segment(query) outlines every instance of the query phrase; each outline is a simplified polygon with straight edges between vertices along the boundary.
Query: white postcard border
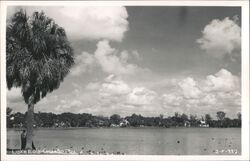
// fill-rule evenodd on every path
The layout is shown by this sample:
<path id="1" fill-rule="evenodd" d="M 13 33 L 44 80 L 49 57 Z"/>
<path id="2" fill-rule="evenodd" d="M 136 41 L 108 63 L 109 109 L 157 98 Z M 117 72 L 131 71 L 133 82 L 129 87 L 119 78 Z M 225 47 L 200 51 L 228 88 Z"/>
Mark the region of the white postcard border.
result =
<path id="1" fill-rule="evenodd" d="M 249 16 L 249 1 L 59 1 L 2 1 L 1 4 L 1 62 L 1 159 L 6 161 L 21 160 L 249 160 L 249 91 Z M 242 143 L 241 141 L 242 154 L 238 156 L 222 155 L 224 156 L 210 155 L 206 155 L 202 156 L 198 155 L 189 155 L 185 156 L 183 155 L 179 156 L 173 155 L 130 155 L 120 156 L 110 155 L 106 156 L 102 155 L 93 155 L 95 156 L 87 155 L 7 155 L 6 148 L 6 88 L 6 70 L 5 49 L 6 43 L 5 39 L 6 35 L 6 16 L 7 6 L 14 6 L 14 5 L 37 6 L 60 6 L 65 5 L 76 6 L 80 5 L 93 6 L 237 6 L 242 8 L 242 67 L 241 73 L 242 89 Z"/>

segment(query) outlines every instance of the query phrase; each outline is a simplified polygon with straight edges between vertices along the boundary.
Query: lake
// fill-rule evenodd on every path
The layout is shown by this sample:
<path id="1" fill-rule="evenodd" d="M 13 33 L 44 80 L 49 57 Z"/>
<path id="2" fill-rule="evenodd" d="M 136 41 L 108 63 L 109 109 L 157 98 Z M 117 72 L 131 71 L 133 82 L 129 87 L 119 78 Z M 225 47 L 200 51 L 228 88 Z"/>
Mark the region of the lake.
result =
<path id="1" fill-rule="evenodd" d="M 65 129 L 36 129 L 34 132 L 34 143 L 39 150 L 44 148 L 49 149 L 57 148 L 64 149 L 85 150 L 100 151 L 104 150 L 109 153 L 118 152 L 130 155 L 241 155 L 241 128 L 148 128 L 95 128 Z M 21 132 L 13 129 L 8 129 L 7 134 L 7 148 L 20 148 L 20 136 Z"/>

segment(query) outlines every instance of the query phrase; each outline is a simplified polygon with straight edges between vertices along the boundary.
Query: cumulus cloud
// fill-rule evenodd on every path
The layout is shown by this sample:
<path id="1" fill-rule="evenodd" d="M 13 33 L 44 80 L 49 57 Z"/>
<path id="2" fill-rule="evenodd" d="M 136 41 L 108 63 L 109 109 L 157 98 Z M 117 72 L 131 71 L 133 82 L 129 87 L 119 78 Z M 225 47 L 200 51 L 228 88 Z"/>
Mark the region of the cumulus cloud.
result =
<path id="1" fill-rule="evenodd" d="M 109 41 L 105 40 L 98 42 L 97 46 L 97 50 L 95 52 L 95 57 L 102 68 L 103 71 L 112 74 L 120 75 L 123 74 L 131 74 L 135 73 L 138 68 L 136 65 L 132 64 L 130 64 L 127 62 L 128 58 L 128 53 L 125 51 L 123 51 L 119 57 L 117 53 L 117 50 L 111 47 L 109 43 Z"/>
<path id="2" fill-rule="evenodd" d="M 211 75 L 207 76 L 207 78 L 205 82 L 206 83 L 205 90 L 210 91 L 225 91 L 225 92 L 229 91 L 233 91 L 239 89 L 240 83 L 240 79 L 236 76 L 232 75 L 232 73 L 224 69 L 222 69 L 214 75 Z"/>
<path id="3" fill-rule="evenodd" d="M 62 113 L 66 111 L 68 112 L 68 111 L 72 112 L 79 113 L 80 109 L 84 108 L 82 106 L 82 102 L 78 100 L 72 100 L 69 102 L 67 101 L 63 102 L 59 102 L 61 103 L 56 105 L 54 111 L 55 109 L 55 113 Z"/>
<path id="4" fill-rule="evenodd" d="M 216 94 L 212 93 L 206 93 L 203 95 L 204 96 L 200 98 L 199 102 L 201 106 L 213 106 L 217 104 L 218 99 Z"/>
<path id="5" fill-rule="evenodd" d="M 132 54 L 136 59 L 141 60 L 142 58 L 140 56 L 139 52 L 137 50 L 133 50 L 132 53 Z"/>
<path id="6" fill-rule="evenodd" d="M 112 7 L 104 6 L 106 7 L 90 6 L 62 6 L 30 7 L 22 7 L 26 9 L 29 16 L 35 11 L 44 11 L 46 15 L 54 19 L 56 23 L 63 27 L 66 31 L 70 39 L 78 40 L 81 39 L 96 40 L 105 39 L 117 41 L 121 41 L 124 37 L 124 33 L 128 30 L 128 24 L 127 17 L 128 19 L 128 14 L 125 7 L 117 6 Z M 8 17 L 12 15 L 15 11 L 21 7 L 12 7 L 8 7 Z"/>
<path id="7" fill-rule="evenodd" d="M 113 114 L 112 113 L 112 112 L 116 113 L 116 110 L 121 111 L 125 102 L 127 95 L 131 90 L 130 86 L 125 82 L 119 78 L 113 75 L 109 75 L 109 76 L 105 78 L 103 83 L 100 86 L 100 88 L 97 93 L 98 97 L 96 98 L 98 99 L 95 104 L 94 106 L 95 108 L 99 108 L 99 111 L 104 111 L 107 113 Z"/>
<path id="8" fill-rule="evenodd" d="M 35 106 L 36 111 L 60 113 L 65 112 L 82 113 L 89 113 L 97 115 L 100 114 L 107 116 L 116 113 L 126 116 L 134 113 L 138 113 L 147 116 L 158 116 L 161 112 L 162 108 L 159 103 L 157 99 L 158 94 L 156 92 L 145 87 L 140 87 L 130 84 L 121 78 L 121 77 L 110 74 L 102 81 L 90 82 L 86 84 L 81 84 L 74 82 L 71 83 L 71 87 L 69 91 L 65 92 L 65 90 L 61 88 L 55 92 L 52 93 L 46 96 L 46 98 L 38 102 Z M 27 109 L 27 105 L 23 104 L 20 104 L 20 102 L 14 102 L 8 99 L 9 106 L 16 111 L 20 111 L 25 112 Z M 15 95 L 14 91 L 12 94 Z"/>
<path id="9" fill-rule="evenodd" d="M 82 102 L 78 100 L 74 100 L 70 103 L 70 107 L 77 107 L 82 105 Z"/>
<path id="10" fill-rule="evenodd" d="M 100 87 L 100 83 L 98 82 L 91 82 L 87 84 L 85 88 L 87 90 L 98 90 Z"/>
<path id="11" fill-rule="evenodd" d="M 222 58 L 226 55 L 233 55 L 235 51 L 241 49 L 241 29 L 239 25 L 238 24 L 238 19 L 239 18 L 235 17 L 231 20 L 228 16 L 222 20 L 216 19 L 212 20 L 208 25 L 206 25 L 202 32 L 202 37 L 196 41 L 200 44 L 200 48 L 206 51 L 207 53 L 212 55 L 218 58 Z"/>
<path id="12" fill-rule="evenodd" d="M 187 78 L 186 78 L 182 81 L 178 83 L 178 84 L 182 91 L 183 95 L 187 98 L 198 98 L 201 93 L 201 92 L 193 78 L 189 77 Z"/>
<path id="13" fill-rule="evenodd" d="M 112 96 L 112 97 L 121 95 L 125 95 L 129 93 L 131 90 L 129 86 L 125 82 L 121 80 L 113 79 L 111 80 L 107 79 L 105 79 L 110 81 L 104 82 L 101 86 L 101 87 L 99 91 L 99 94 L 104 97 L 108 97 Z"/>
<path id="14" fill-rule="evenodd" d="M 123 80 L 118 77 L 114 75 L 109 75 L 106 79 L 105 77 L 105 81 L 101 86 L 101 87 L 99 91 L 99 95 L 103 98 L 106 99 L 116 99 L 116 97 L 119 97 L 119 103 L 121 103 L 125 105 L 129 105 L 131 106 L 135 105 L 136 106 L 153 104 L 156 99 L 158 94 L 156 92 L 145 87 L 139 87 L 137 86 L 133 87 Z"/>
<path id="15" fill-rule="evenodd" d="M 97 43 L 97 48 L 93 54 L 88 53 L 86 52 L 82 52 L 82 54 L 77 56 L 76 58 L 76 62 L 75 67 L 71 70 L 71 75 L 76 76 L 80 75 L 80 74 L 91 71 L 94 67 L 101 67 L 102 71 L 109 74 L 122 75 L 131 75 L 141 71 L 147 71 L 147 69 L 143 69 L 134 64 L 129 63 L 128 60 L 131 58 L 135 57 L 134 51 L 131 53 L 125 50 L 120 52 L 116 49 L 111 47 L 109 41 L 107 40 L 102 40 Z M 138 51 L 135 55 L 139 56 Z"/>
<path id="16" fill-rule="evenodd" d="M 96 61 L 93 55 L 86 52 L 82 52 L 82 54 L 81 54 L 77 56 L 76 56 L 75 60 L 75 64 L 70 73 L 71 75 L 76 76 L 86 72 L 91 72 L 93 68 L 96 64 Z"/>
<path id="17" fill-rule="evenodd" d="M 177 107 L 181 105 L 183 100 L 185 99 L 181 96 L 177 94 L 172 93 L 170 94 L 163 94 L 162 96 L 163 106 L 167 106 L 170 105 L 172 107 Z"/>
<path id="18" fill-rule="evenodd" d="M 163 82 L 172 87 L 164 90 L 156 90 L 145 84 L 142 86 L 128 82 L 121 77 L 113 74 L 108 75 L 102 82 L 101 80 L 84 84 L 71 83 L 72 87 L 71 91 L 64 93 L 62 91 L 49 94 L 47 97 L 36 104 L 36 110 L 39 111 L 60 113 L 69 111 L 78 113 L 85 112 L 96 114 L 110 115 L 114 113 L 118 113 L 124 116 L 136 113 L 148 116 L 158 116 L 159 114 L 172 115 L 176 112 L 190 114 L 194 114 L 202 115 L 207 113 L 214 114 L 220 110 L 225 111 L 229 117 L 235 117 L 235 115 L 241 108 L 240 78 L 224 68 L 214 74 L 201 78 L 189 77 L 164 80 Z M 13 88 L 13 92 L 8 94 L 8 103 L 12 107 L 21 105 L 20 102 L 11 101 L 11 98 L 21 98 L 21 94 L 20 89 Z M 28 106 L 24 104 L 24 108 L 20 109 L 25 112 Z"/>
<path id="19" fill-rule="evenodd" d="M 209 113 L 215 113 L 220 110 L 227 112 L 232 116 L 233 113 L 237 113 L 240 109 L 241 102 L 240 83 L 240 79 L 225 69 L 221 69 L 221 70 L 213 75 L 209 75 L 204 79 L 195 80 L 194 78 L 188 77 L 175 82 L 179 85 L 174 89 L 168 93 L 164 93 L 161 97 L 162 107 L 169 111 L 173 113 L 173 111 L 189 113 L 198 113 L 202 114 Z"/>
<path id="20" fill-rule="evenodd" d="M 46 102 L 43 101 L 43 100 L 39 102 L 36 105 L 35 109 L 39 111 L 48 112 L 60 113 L 67 112 L 79 113 L 86 112 L 86 109 L 93 105 L 97 100 L 97 94 L 94 92 L 88 90 L 84 90 L 84 88 L 82 87 L 77 87 L 77 89 L 72 90 L 68 92 L 59 94 L 57 93 L 56 92 L 51 94 L 46 97 Z"/>
<path id="21" fill-rule="evenodd" d="M 11 90 L 7 90 L 7 100 L 11 102 L 18 102 L 16 103 L 20 102 L 23 102 L 23 96 L 22 98 L 21 88 L 12 88 Z"/>
<path id="22" fill-rule="evenodd" d="M 150 113 L 151 116 L 156 114 L 153 114 L 155 110 L 159 111 L 161 108 L 161 106 L 157 104 L 160 102 L 157 99 L 158 94 L 156 92 L 145 87 L 133 87 L 126 82 L 120 79 L 120 78 L 113 75 L 109 75 L 105 80 L 105 81 L 101 86 L 100 90 L 99 91 L 99 104 L 100 108 L 105 108 L 109 110 L 110 111 L 118 111 L 124 113 L 130 114 L 138 112 L 142 114 L 145 114 Z"/>
<path id="23" fill-rule="evenodd" d="M 147 105 L 154 104 L 154 102 L 157 96 L 157 93 L 144 87 L 137 87 L 133 89 L 131 93 L 128 94 L 127 101 L 128 104 L 137 105 Z"/>

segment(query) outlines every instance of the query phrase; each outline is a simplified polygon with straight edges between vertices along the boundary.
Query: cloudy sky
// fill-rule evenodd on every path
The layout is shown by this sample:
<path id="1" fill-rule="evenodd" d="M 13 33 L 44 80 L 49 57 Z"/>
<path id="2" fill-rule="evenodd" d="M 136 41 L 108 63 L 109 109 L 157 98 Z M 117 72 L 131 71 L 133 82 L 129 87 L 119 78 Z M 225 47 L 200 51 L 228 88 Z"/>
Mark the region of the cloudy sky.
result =
<path id="1" fill-rule="evenodd" d="M 75 65 L 60 87 L 35 105 L 35 111 L 60 113 L 64 112 L 85 113 L 108 116 L 115 113 L 125 116 L 135 113 L 147 116 L 172 115 L 176 112 L 190 114 L 196 114 L 200 116 L 208 113 L 215 117 L 215 113 L 220 110 L 225 111 L 229 117 L 234 118 L 241 108 L 241 24 L 241 8 L 227 7 L 136 7 L 24 7 L 29 15 L 36 10 L 43 10 L 47 15 L 55 20 L 60 26 L 64 27 L 75 52 Z M 25 112 L 27 107 L 22 99 L 20 89 L 14 87 L 7 95 L 7 105 L 16 111 Z M 8 7 L 8 19 L 19 7 Z"/>

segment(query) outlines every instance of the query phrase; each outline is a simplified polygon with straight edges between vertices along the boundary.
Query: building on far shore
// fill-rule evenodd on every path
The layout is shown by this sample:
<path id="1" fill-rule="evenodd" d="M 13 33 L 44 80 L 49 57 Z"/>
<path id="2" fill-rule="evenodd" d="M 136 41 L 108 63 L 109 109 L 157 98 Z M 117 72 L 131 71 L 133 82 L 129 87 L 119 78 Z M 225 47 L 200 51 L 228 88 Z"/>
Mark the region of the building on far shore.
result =
<path id="1" fill-rule="evenodd" d="M 125 119 L 124 119 L 120 122 L 119 126 L 122 127 L 127 127 L 129 125 L 129 121 L 128 121 Z"/>
<path id="2" fill-rule="evenodd" d="M 207 125 L 205 120 L 200 120 L 200 122 L 199 126 L 202 127 L 209 127 L 209 125 L 208 123 Z"/>
<path id="3" fill-rule="evenodd" d="M 185 127 L 191 127 L 191 123 L 189 121 L 185 121 L 184 124 Z"/>
<path id="4" fill-rule="evenodd" d="M 114 123 L 109 126 L 112 127 L 126 127 L 130 125 L 129 123 L 130 122 L 125 119 L 124 119 L 118 124 L 114 124 Z"/>

